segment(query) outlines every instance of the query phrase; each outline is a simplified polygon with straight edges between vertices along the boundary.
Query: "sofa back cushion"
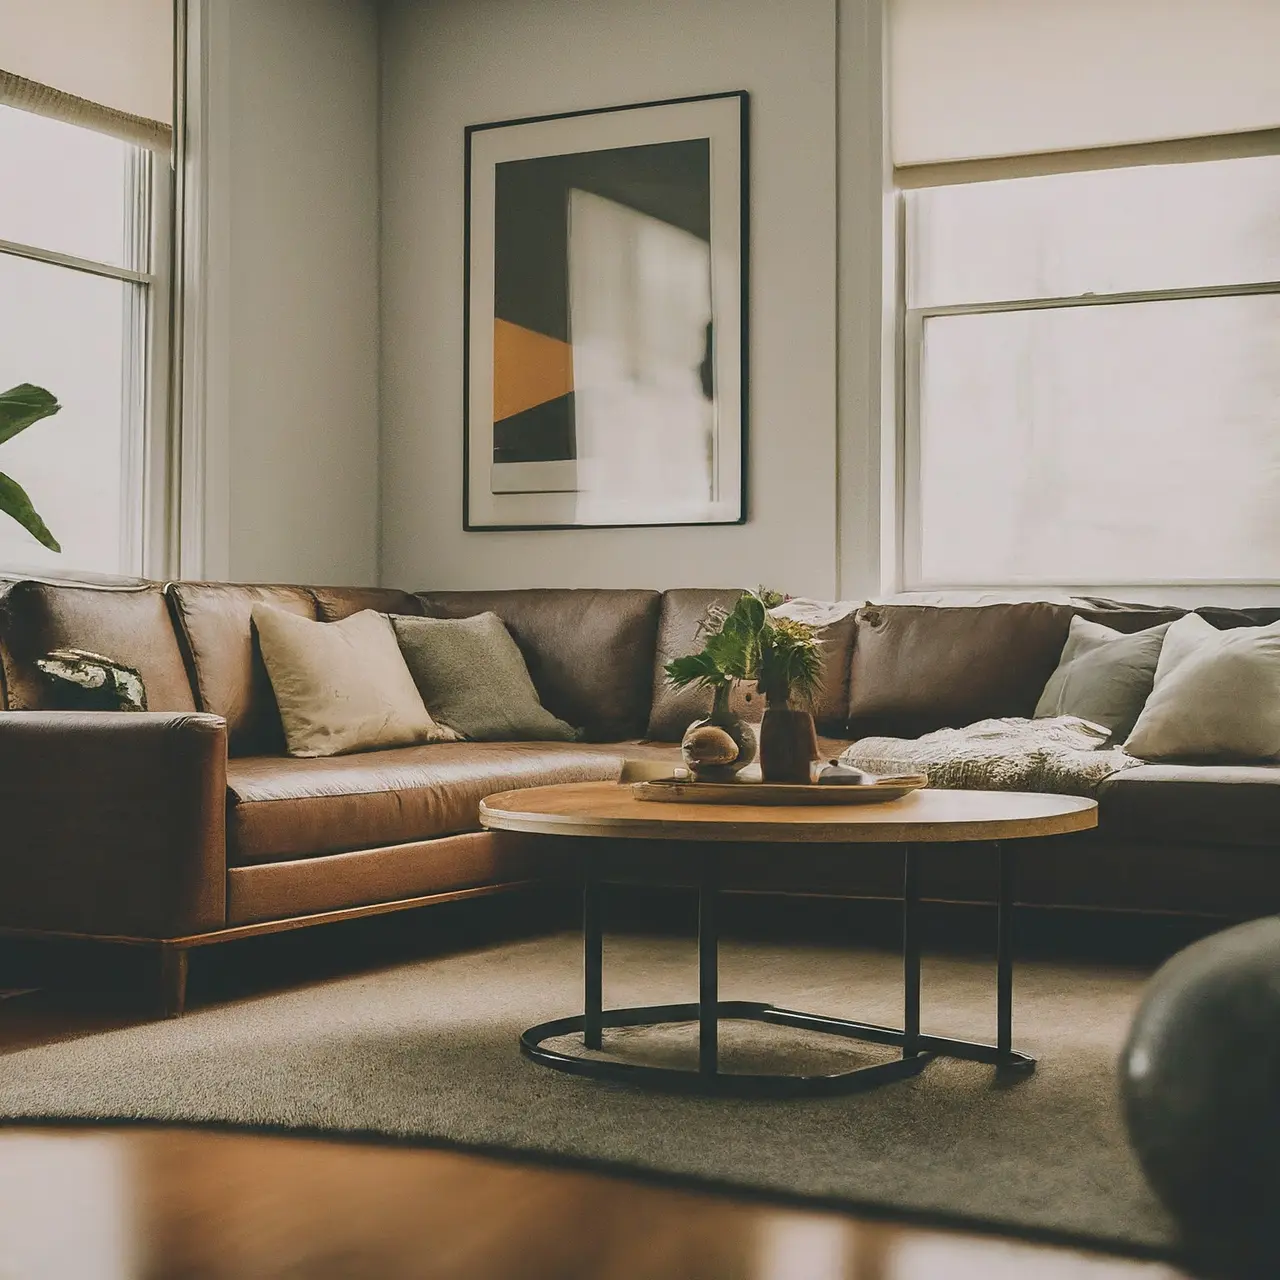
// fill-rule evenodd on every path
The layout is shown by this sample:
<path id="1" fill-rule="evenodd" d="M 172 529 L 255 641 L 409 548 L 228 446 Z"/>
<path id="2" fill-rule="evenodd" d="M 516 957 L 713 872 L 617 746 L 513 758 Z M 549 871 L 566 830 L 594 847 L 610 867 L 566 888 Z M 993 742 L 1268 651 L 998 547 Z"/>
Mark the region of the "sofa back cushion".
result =
<path id="1" fill-rule="evenodd" d="M 0 666 L 3 670 L 4 708 L 11 710 L 57 709 L 56 694 L 34 663 L 53 648 L 77 648 L 99 653 L 139 672 L 143 680 L 150 711 L 191 711 L 197 708 L 160 584 L 127 578 L 111 585 L 20 580 L 11 583 L 0 597 Z"/>
<path id="2" fill-rule="evenodd" d="M 867 605 L 858 612 L 850 677 L 849 732 L 854 738 L 871 735 L 914 737 L 943 727 L 959 727 L 994 716 L 1031 716 L 1064 648 L 1073 607 L 1066 605 L 1035 602 L 971 607 L 942 607 L 915 605 Z"/>
<path id="3" fill-rule="evenodd" d="M 696 651 L 700 646 L 698 630 L 709 609 L 716 605 L 730 609 L 742 594 L 742 588 L 709 589 L 699 588 L 681 588 L 663 592 L 652 675 L 652 697 L 645 737 L 660 742 L 679 742 L 690 722 L 708 715 L 711 705 L 710 694 L 693 686 L 677 690 L 667 683 L 664 668 L 673 659 Z M 741 717 L 758 720 L 763 709 L 747 703 L 737 694 L 732 707 Z"/>
<path id="4" fill-rule="evenodd" d="M 502 620 L 520 648 L 542 705 L 558 718 L 584 730 L 589 741 L 619 741 L 642 736 L 648 720 L 652 689 L 654 655 L 661 598 L 655 591 L 606 589 L 516 589 L 515 590 L 419 592 L 425 615 L 433 617 L 468 617 L 491 611 Z"/>
<path id="5" fill-rule="evenodd" d="M 384 587 L 307 587 L 315 601 L 319 620 L 325 622 L 335 622 L 367 609 L 386 614 L 419 616 L 423 607 L 414 595 L 401 589 Z"/>
<path id="6" fill-rule="evenodd" d="M 166 588 L 199 710 L 221 715 L 227 720 L 229 755 L 283 754 L 286 742 L 274 695 L 251 622 L 253 605 L 266 603 L 314 621 L 317 607 L 310 593 L 302 587 L 192 582 L 175 582 Z"/>
<path id="7" fill-rule="evenodd" d="M 1220 630 L 1229 630 L 1241 627 L 1268 626 L 1280 620 L 1280 608 L 1269 606 L 1235 608 L 1220 606 L 1203 606 L 1196 608 L 1194 612 Z"/>
<path id="8" fill-rule="evenodd" d="M 721 589 L 681 588 L 663 593 L 653 677 L 653 696 L 646 736 L 653 741 L 680 741 L 689 723 L 710 713 L 711 694 L 692 686 L 677 690 L 667 682 L 664 669 L 670 660 L 699 650 L 698 628 L 713 604 L 730 609 L 742 593 L 741 588 Z M 812 708 L 819 732 L 838 737 L 844 734 L 848 706 L 850 667 L 856 615 L 852 612 L 821 630 L 824 660 L 822 686 Z M 764 711 L 763 699 L 753 696 L 749 703 L 744 694 L 754 691 L 740 686 L 733 693 L 732 708 L 745 719 L 759 721 Z"/>

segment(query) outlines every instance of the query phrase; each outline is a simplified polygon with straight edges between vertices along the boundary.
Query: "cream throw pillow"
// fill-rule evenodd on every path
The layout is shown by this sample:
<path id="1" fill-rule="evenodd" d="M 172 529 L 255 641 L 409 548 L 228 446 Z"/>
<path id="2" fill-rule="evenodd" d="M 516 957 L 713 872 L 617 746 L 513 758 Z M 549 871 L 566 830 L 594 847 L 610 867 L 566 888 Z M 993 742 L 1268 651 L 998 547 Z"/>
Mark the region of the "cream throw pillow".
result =
<path id="1" fill-rule="evenodd" d="M 370 749 L 458 739 L 453 730 L 436 723 L 428 712 L 403 659 L 389 620 L 383 615 L 367 609 L 334 623 L 315 622 L 261 603 L 253 607 L 252 616 L 285 731 L 289 755 L 300 757 L 323 757 Z"/>
<path id="2" fill-rule="evenodd" d="M 1150 696 L 1123 748 L 1143 760 L 1181 759 L 1266 760 L 1280 757 L 1280 624 L 1220 630 L 1192 613 L 1172 623 L 1165 635 Z"/>

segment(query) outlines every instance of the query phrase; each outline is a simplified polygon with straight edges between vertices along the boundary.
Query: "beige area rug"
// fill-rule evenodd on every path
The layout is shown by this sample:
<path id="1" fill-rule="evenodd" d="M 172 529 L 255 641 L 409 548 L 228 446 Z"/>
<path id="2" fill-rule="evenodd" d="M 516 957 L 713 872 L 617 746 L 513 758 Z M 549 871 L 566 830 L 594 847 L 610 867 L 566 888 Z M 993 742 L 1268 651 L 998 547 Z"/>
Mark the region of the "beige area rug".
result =
<path id="1" fill-rule="evenodd" d="M 1122 1131 L 1114 1065 L 1144 979 L 1137 971 L 1027 963 L 1018 966 L 1015 989 L 1015 1044 L 1040 1058 L 1034 1077 L 999 1082 L 990 1067 L 937 1058 L 915 1079 L 862 1094 L 819 1100 L 755 1101 L 655 1094 L 555 1073 L 521 1058 L 516 1037 L 529 1025 L 581 1010 L 579 939 L 568 934 L 478 949 L 194 1012 L 185 1017 L 0 1057 L 0 1118 L 145 1119 L 363 1133 L 519 1153 L 962 1222 L 1159 1254 L 1174 1249 L 1173 1227 L 1145 1185 Z M 728 942 L 722 948 L 722 999 L 767 999 L 790 1007 L 900 1026 L 900 962 L 891 954 Z M 622 937 L 606 942 L 606 1003 L 616 1006 L 695 999 L 696 957 L 692 940 Z M 925 959 L 924 1029 L 988 1041 L 994 1034 L 994 968 L 978 959 Z M 876 1059 L 887 1051 L 749 1023 L 724 1028 L 726 1068 L 836 1069 Z M 695 1060 L 696 1028 L 606 1033 L 619 1051 L 653 1060 Z"/>

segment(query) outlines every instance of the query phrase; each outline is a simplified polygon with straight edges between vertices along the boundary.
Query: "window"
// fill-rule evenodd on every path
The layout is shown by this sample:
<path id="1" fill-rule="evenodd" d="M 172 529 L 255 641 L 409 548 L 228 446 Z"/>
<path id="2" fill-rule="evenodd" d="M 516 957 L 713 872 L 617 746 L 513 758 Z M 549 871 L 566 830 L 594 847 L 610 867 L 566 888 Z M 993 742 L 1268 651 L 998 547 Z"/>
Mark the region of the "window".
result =
<path id="1" fill-rule="evenodd" d="M 1004 586 L 1090 586 L 1230 582 L 1280 582 L 1280 156 L 1258 157 L 1011 179 L 906 192 L 906 378 L 900 578 L 904 589 Z"/>
<path id="2" fill-rule="evenodd" d="M 24 487 L 64 551 L 49 552 L 12 520 L 0 519 L 0 567 L 51 567 L 117 573 L 141 573 L 151 560 L 147 545 L 162 538 L 164 485 L 165 300 L 163 290 L 168 208 L 166 167 L 152 151 L 118 138 L 9 107 L 0 107 L 0 164 L 6 176 L 0 187 L 0 390 L 26 381 L 46 387 L 62 402 L 62 412 L 29 428 L 0 448 L 0 467 Z"/>

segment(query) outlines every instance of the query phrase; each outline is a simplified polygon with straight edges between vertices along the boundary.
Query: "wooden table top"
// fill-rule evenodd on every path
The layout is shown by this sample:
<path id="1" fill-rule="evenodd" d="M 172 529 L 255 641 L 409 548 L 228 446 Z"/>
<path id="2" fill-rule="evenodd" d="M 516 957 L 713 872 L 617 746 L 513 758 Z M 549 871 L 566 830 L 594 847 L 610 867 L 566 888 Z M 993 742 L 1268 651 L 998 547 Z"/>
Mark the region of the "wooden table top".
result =
<path id="1" fill-rule="evenodd" d="M 832 843 L 921 843 L 1000 840 L 1055 835 L 1096 827 L 1098 807 L 1093 799 L 1045 794 L 924 789 L 887 803 L 812 807 L 643 802 L 634 797 L 629 786 L 608 782 L 584 782 L 514 790 L 485 797 L 480 806 L 480 823 L 487 828 L 539 834 L 725 842 Z"/>

